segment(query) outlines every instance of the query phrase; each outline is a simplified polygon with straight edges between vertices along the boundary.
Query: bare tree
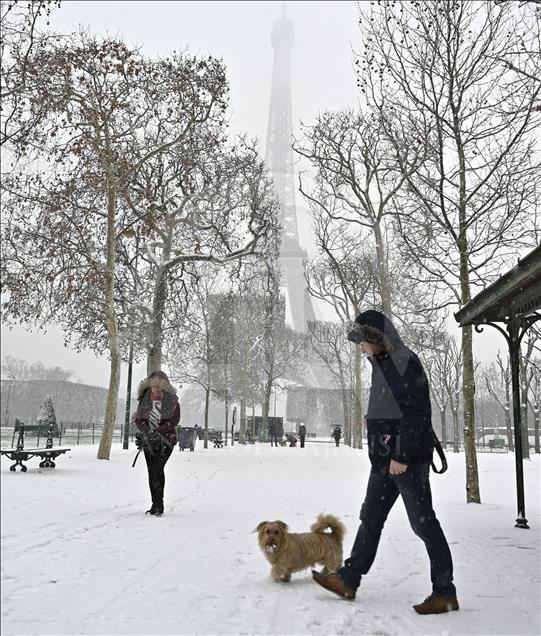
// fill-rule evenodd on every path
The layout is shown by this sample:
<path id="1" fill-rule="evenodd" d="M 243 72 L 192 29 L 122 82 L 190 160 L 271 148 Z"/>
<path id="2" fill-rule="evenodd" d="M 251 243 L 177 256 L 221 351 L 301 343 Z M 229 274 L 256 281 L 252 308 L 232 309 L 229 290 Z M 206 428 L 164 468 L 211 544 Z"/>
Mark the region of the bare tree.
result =
<path id="1" fill-rule="evenodd" d="M 168 344 L 166 357 L 175 379 L 200 386 L 205 393 L 203 447 L 208 449 L 209 407 L 214 378 L 212 372 L 216 362 L 216 350 L 214 344 L 216 335 L 214 329 L 216 315 L 220 308 L 217 291 L 223 282 L 217 275 L 216 268 L 211 265 L 200 265 L 190 289 L 190 299 L 189 308 L 182 322 L 178 324 L 176 333 L 172 335 Z"/>
<path id="2" fill-rule="evenodd" d="M 303 375 L 307 350 L 307 341 L 305 334 L 297 332 L 287 326 L 285 319 L 285 297 L 281 294 L 279 284 L 280 280 L 276 255 L 268 264 L 267 272 L 263 275 L 261 295 L 263 335 L 259 349 L 260 353 L 258 364 L 260 369 L 262 392 L 262 430 L 267 432 L 272 389 L 279 379 L 287 379 L 293 381 L 299 381 Z"/>
<path id="3" fill-rule="evenodd" d="M 52 38 L 39 30 L 40 23 L 45 19 L 47 24 L 49 15 L 54 8 L 60 6 L 60 0 L 34 0 L 30 2 L 23 0 L 4 0 L 0 6 L 0 99 L 2 103 L 0 131 L 0 147 L 8 142 L 19 143 L 24 141 L 28 132 L 39 125 L 42 112 L 39 100 L 34 100 L 32 93 L 32 74 L 28 72 L 28 66 L 33 56 Z"/>
<path id="4" fill-rule="evenodd" d="M 533 326 L 529 329 L 527 338 L 520 357 L 520 403 L 521 413 L 522 439 L 526 441 L 523 446 L 523 458 L 530 458 L 529 447 L 529 412 L 528 407 L 530 403 L 529 397 L 532 384 L 538 380 L 535 377 L 538 371 L 535 365 L 532 365 L 532 359 L 535 353 L 539 354 L 540 350 L 540 331 Z"/>
<path id="5" fill-rule="evenodd" d="M 105 336 L 111 362 L 111 372 L 103 432 L 97 458 L 109 458 L 116 412 L 121 356 L 121 344 L 116 297 L 117 244 L 129 223 L 126 218 L 128 211 L 123 203 L 131 181 L 142 165 L 170 147 L 185 140 L 197 126 L 208 120 L 215 109 L 225 108 L 226 85 L 223 65 L 212 58 L 202 60 L 175 56 L 169 60 L 148 61 L 116 40 L 97 41 L 84 33 L 43 48 L 27 63 L 27 73 L 32 74 L 32 86 L 45 113 L 41 128 L 33 130 L 33 144 L 21 143 L 13 149 L 18 158 L 34 159 L 26 173 L 22 171 L 19 163 L 8 184 L 10 198 L 33 211 L 25 219 L 13 204 L 7 232 L 16 265 L 10 266 L 8 311 L 13 318 L 43 320 L 48 310 L 54 316 L 67 304 L 73 309 L 75 299 L 91 300 L 92 313 L 82 304 L 82 313 L 71 315 L 71 330 L 75 331 L 93 313 L 100 318 L 102 342 Z M 30 254 L 38 260 L 24 264 L 17 250 L 17 239 L 39 248 Z M 141 131 L 155 127 L 165 130 L 154 146 L 147 146 Z M 29 302 L 35 290 L 48 285 L 51 291 L 39 306 Z M 39 170 L 40 161 L 47 165 L 47 171 Z"/>
<path id="6" fill-rule="evenodd" d="M 508 356 L 504 362 L 498 350 L 496 361 L 484 372 L 484 378 L 486 387 L 489 393 L 501 408 L 503 413 L 508 445 L 510 451 L 514 451 L 514 445 L 511 418 L 511 372 Z"/>
<path id="7" fill-rule="evenodd" d="M 341 221 L 345 224 L 354 226 L 357 233 L 373 243 L 375 251 L 375 272 L 383 312 L 392 318 L 392 295 L 393 281 L 389 272 L 388 218 L 393 209 L 394 198 L 404 184 L 406 177 L 396 160 L 377 117 L 367 112 L 340 111 L 320 114 L 315 126 L 303 126 L 304 138 L 294 146 L 295 151 L 310 162 L 315 172 L 312 188 L 308 188 L 301 176 L 300 191 L 309 203 L 312 212 L 324 225 L 326 220 Z M 410 171 L 414 171 L 420 161 L 415 145 L 408 159 Z"/>
<path id="8" fill-rule="evenodd" d="M 357 422 L 354 403 L 355 397 L 354 390 L 354 357 L 355 353 L 345 336 L 346 328 L 344 324 L 336 322 L 313 321 L 308 323 L 308 334 L 312 347 L 321 361 L 335 379 L 336 384 L 341 393 L 344 424 L 344 440 L 347 445 L 352 445 L 352 441 L 356 436 L 353 430 L 353 422 Z"/>
<path id="9" fill-rule="evenodd" d="M 64 369 L 58 366 L 52 367 L 47 367 L 40 361 L 29 363 L 23 360 L 9 356 L 2 357 L 2 372 L 15 379 L 24 381 L 31 380 L 68 381 L 73 375 L 74 371 Z"/>
<path id="10" fill-rule="evenodd" d="M 437 3 L 401 2 L 381 2 L 360 18 L 364 49 L 358 58 L 360 86 L 372 108 L 377 112 L 405 177 L 405 187 L 397 212 L 402 241 L 419 269 L 419 275 L 447 292 L 450 300 L 461 306 L 471 301 L 474 286 L 484 287 L 519 247 L 528 245 L 533 234 L 531 208 L 536 205 L 541 172 L 535 153 L 534 129 L 540 120 L 535 108 L 541 88 L 537 81 L 521 76 L 522 90 L 514 91 L 516 76 L 502 60 L 512 60 L 514 19 L 509 3 L 499 5 L 489 2 L 443 0 Z M 480 502 L 475 444 L 474 367 L 472 348 L 472 329 L 470 325 L 462 330 L 464 427 L 467 502 Z M 412 172 L 411 147 L 426 147 L 426 160 Z"/>
<path id="11" fill-rule="evenodd" d="M 541 409 L 541 358 L 535 357 L 530 360 L 529 377 L 529 402 L 533 413 L 534 443 L 534 449 L 536 454 L 540 454 L 540 431 Z"/>
<path id="12" fill-rule="evenodd" d="M 275 239 L 278 209 L 271 182 L 266 176 L 263 162 L 259 157 L 256 144 L 240 139 L 234 144 L 225 143 L 220 125 L 210 136 L 207 125 L 201 132 L 203 143 L 196 139 L 198 132 L 194 130 L 183 146 L 175 146 L 177 153 L 169 152 L 156 157 L 153 162 L 146 165 L 136 179 L 137 199 L 129 201 L 135 212 L 139 209 L 149 209 L 152 225 L 149 238 L 144 243 L 152 292 L 150 300 L 137 304 L 147 326 L 146 340 L 148 374 L 161 366 L 162 342 L 169 287 L 182 284 L 185 265 L 196 262 L 220 265 L 250 257 L 265 258 Z"/>
<path id="13" fill-rule="evenodd" d="M 448 387 L 449 379 L 452 375 L 454 366 L 452 357 L 451 338 L 443 329 L 434 329 L 431 334 L 430 346 L 424 351 L 422 356 L 424 365 L 429 379 L 430 391 L 432 399 L 435 403 L 439 412 L 441 427 L 441 442 L 445 446 L 449 438 L 449 433 L 447 425 L 447 410 L 449 403 L 449 392 Z"/>

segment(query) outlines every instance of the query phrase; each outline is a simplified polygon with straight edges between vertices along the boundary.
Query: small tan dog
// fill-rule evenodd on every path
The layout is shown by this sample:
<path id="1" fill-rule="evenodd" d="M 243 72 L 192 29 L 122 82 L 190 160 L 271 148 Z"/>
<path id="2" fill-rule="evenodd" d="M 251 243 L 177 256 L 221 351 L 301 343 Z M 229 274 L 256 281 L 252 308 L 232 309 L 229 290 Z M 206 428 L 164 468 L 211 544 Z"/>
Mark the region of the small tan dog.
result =
<path id="1" fill-rule="evenodd" d="M 324 566 L 323 572 L 328 573 L 336 571 L 342 565 L 342 542 L 345 531 L 344 525 L 334 516 L 320 514 L 315 522 L 311 527 L 311 532 L 301 533 L 288 533 L 288 527 L 284 522 L 279 520 L 271 522 L 267 521 L 261 522 L 253 532 L 258 532 L 259 545 L 264 555 L 272 566 L 271 575 L 274 581 L 290 582 L 292 572 L 297 572 L 319 563 Z M 324 532 L 328 528 L 332 532 Z"/>

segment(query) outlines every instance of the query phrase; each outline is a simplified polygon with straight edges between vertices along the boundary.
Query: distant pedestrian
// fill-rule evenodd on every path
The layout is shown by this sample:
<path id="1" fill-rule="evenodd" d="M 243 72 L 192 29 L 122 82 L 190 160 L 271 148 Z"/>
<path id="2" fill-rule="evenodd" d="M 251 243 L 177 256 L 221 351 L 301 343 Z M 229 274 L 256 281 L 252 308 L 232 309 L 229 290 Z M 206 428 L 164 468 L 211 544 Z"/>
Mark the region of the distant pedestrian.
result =
<path id="1" fill-rule="evenodd" d="M 339 446 L 340 440 L 342 436 L 342 432 L 340 426 L 335 426 L 334 430 L 331 436 L 332 437 L 334 438 L 336 446 L 337 447 Z"/>
<path id="2" fill-rule="evenodd" d="M 271 447 L 273 446 L 278 447 L 282 443 L 278 443 L 282 441 L 282 432 L 278 424 L 274 421 L 268 425 L 268 435 L 271 443 Z"/>
<path id="3" fill-rule="evenodd" d="M 303 422 L 299 426 L 299 431 L 300 447 L 304 449 L 305 444 L 306 432 L 306 428 Z"/>
<path id="4" fill-rule="evenodd" d="M 320 573 L 313 570 L 313 577 L 319 585 L 346 599 L 353 600 L 363 576 L 368 573 L 375 558 L 384 524 L 390 511 L 398 497 L 402 498 L 412 530 L 424 542 L 429 557 L 433 592 L 421 603 L 413 606 L 418 614 L 437 614 L 459 609 L 453 578 L 453 565 L 448 543 L 433 509 L 429 477 L 434 447 L 438 450 L 443 464 L 441 472 L 446 468 L 443 452 L 432 428 L 428 381 L 420 360 L 402 341 L 391 321 L 380 312 L 371 310 L 359 314 L 347 338 L 357 344 L 367 356 L 373 370 L 367 416 L 369 458 L 372 466 L 360 515 L 361 521 L 350 556 L 336 573 Z"/>
<path id="5" fill-rule="evenodd" d="M 296 447 L 297 442 L 297 438 L 291 433 L 288 433 L 286 436 L 286 441 L 289 442 L 289 446 L 292 447 Z"/>
<path id="6" fill-rule="evenodd" d="M 143 450 L 146 459 L 152 504 L 145 514 L 160 516 L 164 513 L 164 487 L 165 483 L 164 468 L 177 441 L 176 428 L 180 418 L 180 408 L 175 388 L 170 384 L 167 375 L 163 372 L 158 370 L 150 374 L 138 387 L 138 397 L 139 403 L 135 416 L 135 423 L 138 429 L 136 436 L 136 445 Z"/>

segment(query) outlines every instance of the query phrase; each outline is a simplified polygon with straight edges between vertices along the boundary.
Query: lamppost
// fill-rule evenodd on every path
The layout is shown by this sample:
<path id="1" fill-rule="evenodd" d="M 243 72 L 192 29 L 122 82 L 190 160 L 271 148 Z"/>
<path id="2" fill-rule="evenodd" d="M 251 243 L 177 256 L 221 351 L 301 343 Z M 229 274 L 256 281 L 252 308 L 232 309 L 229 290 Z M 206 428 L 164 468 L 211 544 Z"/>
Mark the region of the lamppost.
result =
<path id="1" fill-rule="evenodd" d="M 231 435 L 231 444 L 233 447 L 234 443 L 234 428 L 236 420 L 237 407 L 235 405 L 233 408 L 232 416 Z"/>
<path id="2" fill-rule="evenodd" d="M 132 378 L 133 356 L 133 332 L 130 336 L 130 340 L 128 364 L 127 386 L 126 399 L 125 416 L 123 442 L 123 449 L 129 449 L 129 443 L 130 418 L 131 404 L 131 392 Z M 139 236 L 138 232 L 130 229 L 124 231 L 125 236 L 130 237 L 135 236 L 135 256 L 134 269 L 135 273 L 134 280 L 134 293 L 137 294 L 137 264 L 138 258 Z"/>

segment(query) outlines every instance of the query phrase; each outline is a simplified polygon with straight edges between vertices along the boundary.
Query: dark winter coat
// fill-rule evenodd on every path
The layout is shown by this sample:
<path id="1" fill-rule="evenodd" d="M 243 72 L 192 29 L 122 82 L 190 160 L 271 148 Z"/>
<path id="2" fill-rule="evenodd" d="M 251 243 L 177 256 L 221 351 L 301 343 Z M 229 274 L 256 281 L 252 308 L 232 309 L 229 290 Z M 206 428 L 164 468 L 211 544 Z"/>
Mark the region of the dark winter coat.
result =
<path id="1" fill-rule="evenodd" d="M 391 459 L 406 464 L 431 461 L 435 438 L 431 421 L 431 410 L 428 381 L 421 363 L 417 355 L 404 345 L 391 322 L 381 312 L 369 311 L 359 315 L 356 320 L 362 331 L 364 324 L 370 328 L 366 330 L 371 337 L 375 332 L 382 332 L 382 339 L 388 348 L 386 352 L 368 357 L 372 368 L 372 379 L 367 412 L 367 429 L 369 453 L 372 464 L 377 467 L 386 467 Z"/>
<path id="2" fill-rule="evenodd" d="M 175 388 L 170 384 L 166 374 L 161 371 L 155 371 L 150 376 L 140 383 L 138 390 L 138 398 L 139 402 L 134 420 L 137 427 L 144 435 L 150 433 L 149 419 L 149 415 L 152 408 L 151 391 L 152 386 L 159 388 L 163 391 L 161 420 L 159 426 L 155 429 L 161 436 L 164 443 L 171 447 L 177 443 L 176 426 L 180 419 L 180 408 Z"/>
<path id="3" fill-rule="evenodd" d="M 305 425 L 301 424 L 299 427 L 299 434 L 300 438 L 305 438 L 306 434 L 306 429 Z"/>
<path id="4" fill-rule="evenodd" d="M 337 441 L 341 439 L 342 435 L 341 428 L 337 427 L 336 427 L 333 432 L 331 436 L 332 437 Z"/>

